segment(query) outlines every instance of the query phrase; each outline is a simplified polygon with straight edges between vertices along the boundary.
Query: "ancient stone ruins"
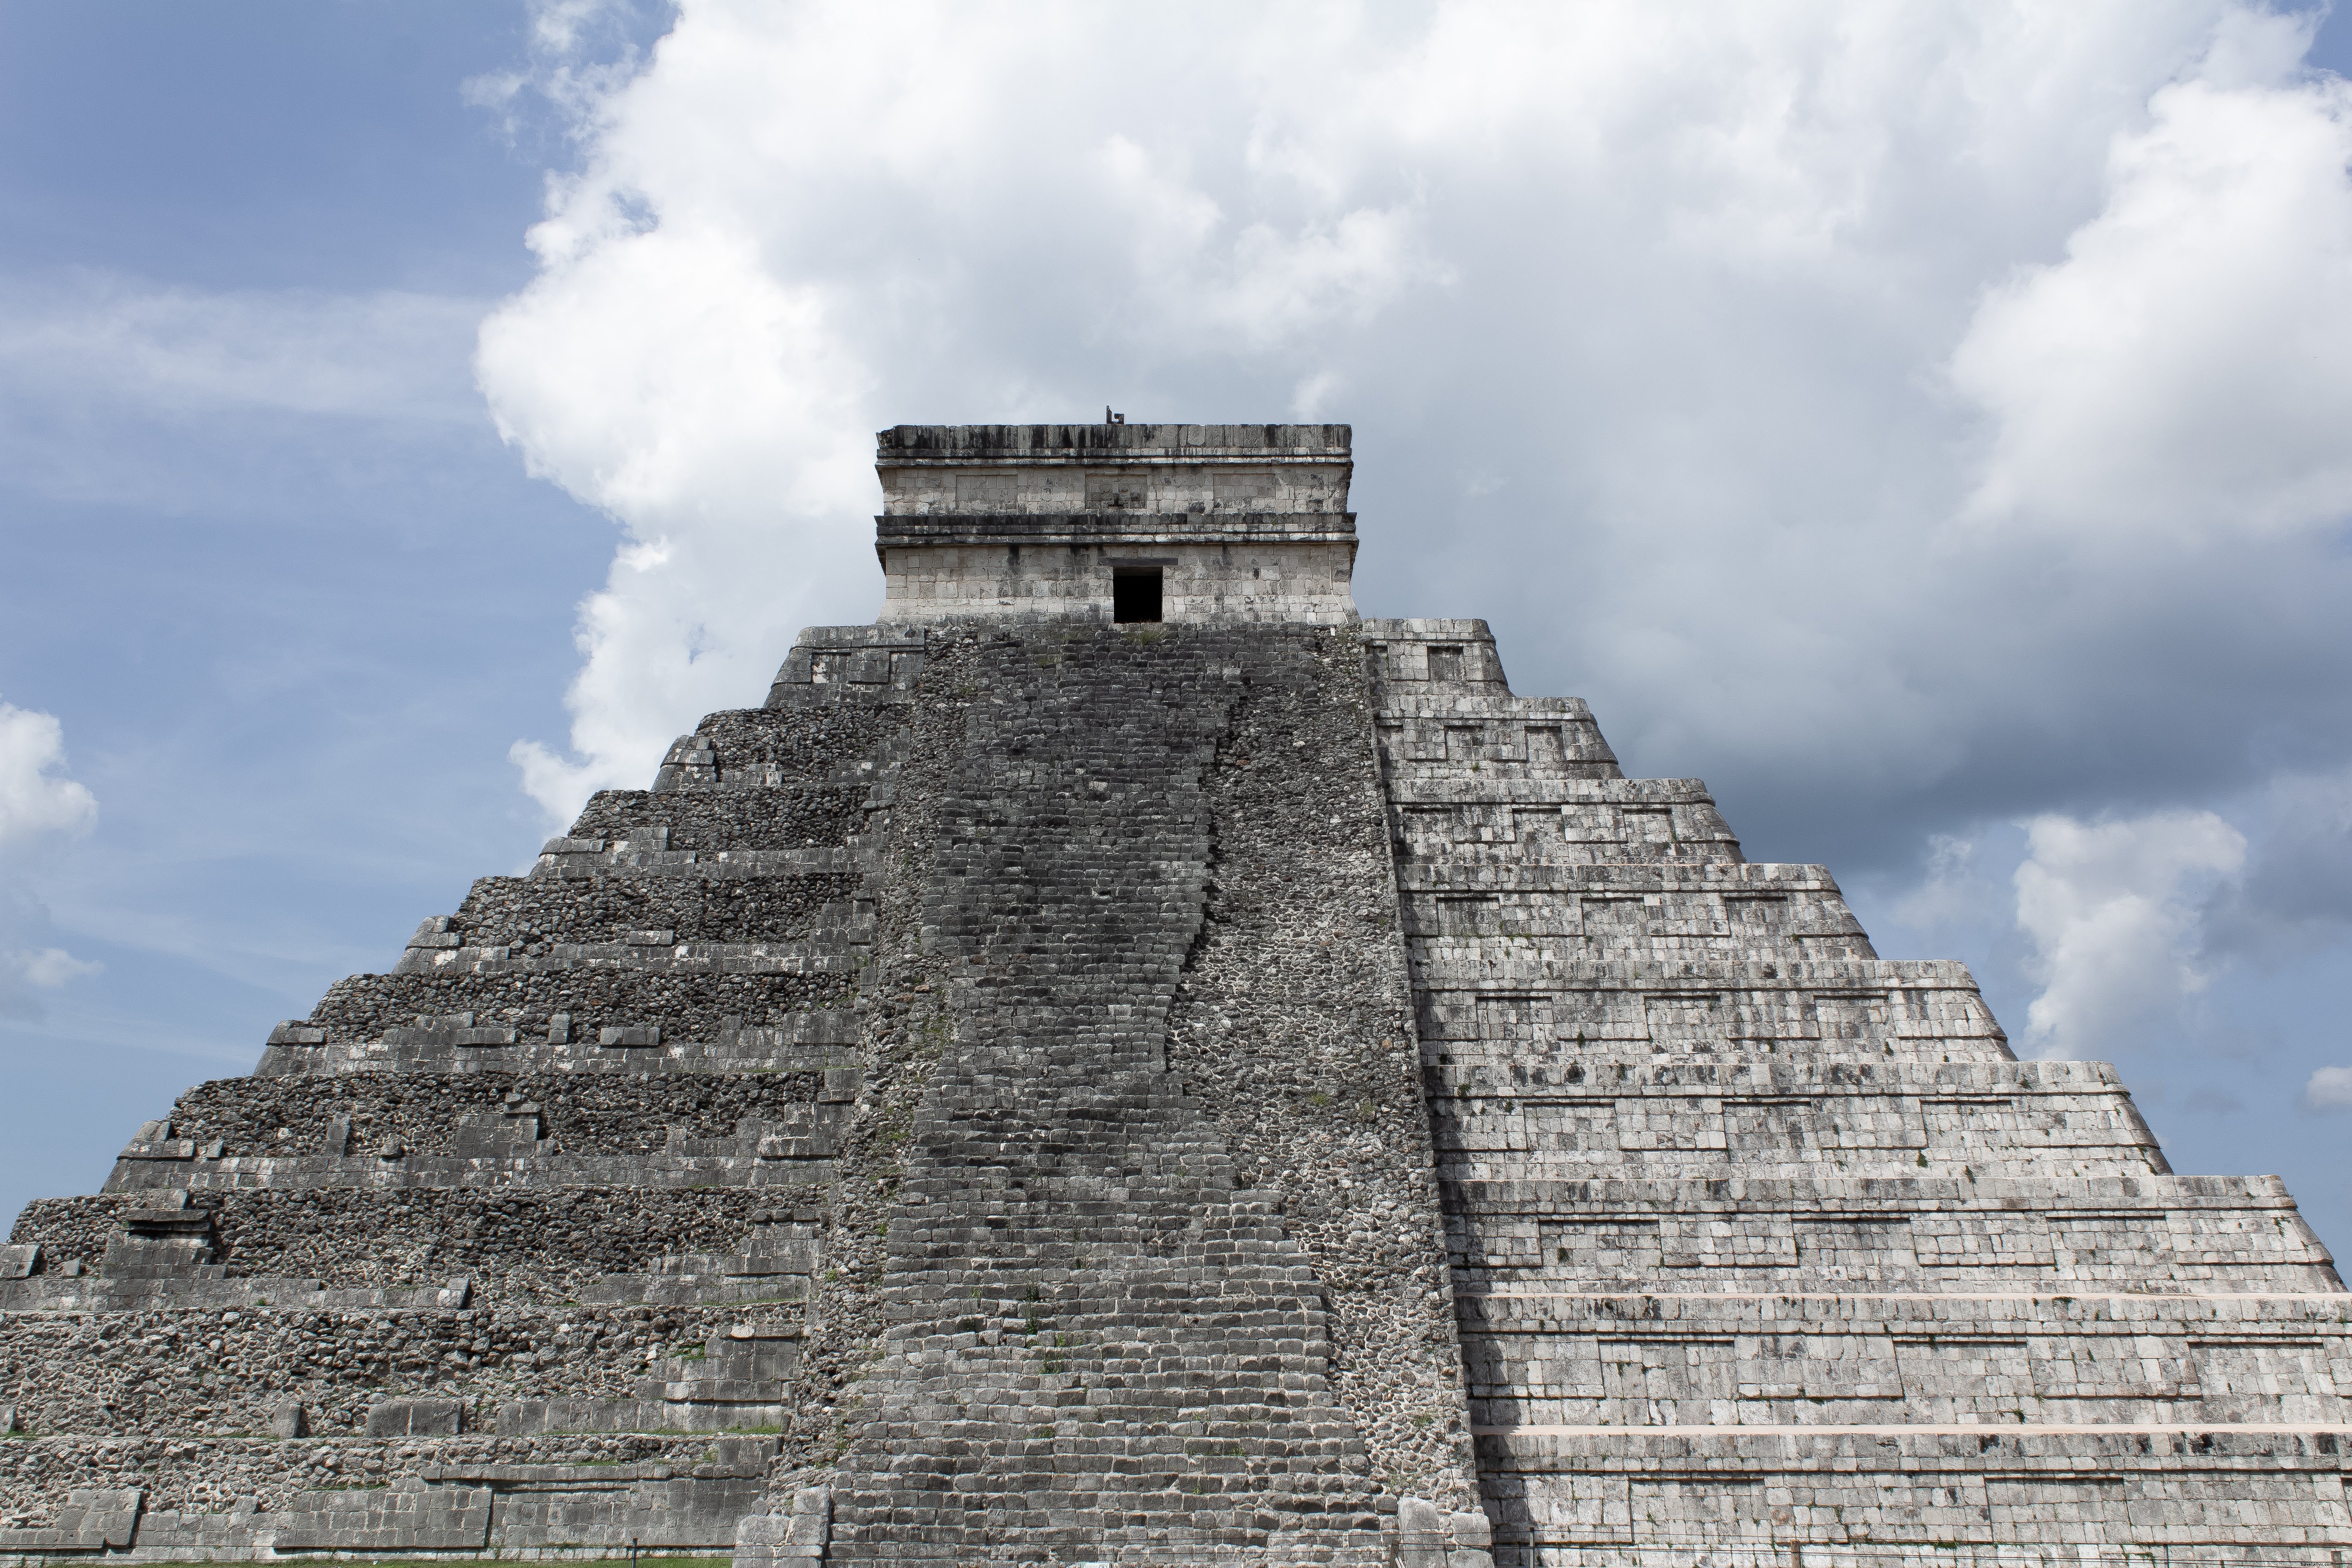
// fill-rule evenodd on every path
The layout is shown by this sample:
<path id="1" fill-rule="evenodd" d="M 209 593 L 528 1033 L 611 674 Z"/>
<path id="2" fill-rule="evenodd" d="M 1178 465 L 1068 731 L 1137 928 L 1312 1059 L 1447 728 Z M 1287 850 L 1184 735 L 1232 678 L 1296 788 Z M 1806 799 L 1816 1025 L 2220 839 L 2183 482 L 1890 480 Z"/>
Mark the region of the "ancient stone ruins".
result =
<path id="1" fill-rule="evenodd" d="M 761 706 L 713 714 L 672 748 L 649 790 L 600 794 L 526 877 L 487 877 L 382 973 L 352 976 L 270 1036 L 253 1076 L 202 1084 L 135 1132 L 100 1195 L 36 1202 L 16 1220 L 0 1287 L 5 1550 L 16 1560 L 729 1556 L 738 1563 L 1337 1564 L 1418 1568 L 2344 1563 L 2352 1296 L 2274 1178 L 2175 1176 L 2108 1067 L 2017 1061 L 1959 963 L 1880 960 L 1821 866 L 1750 864 L 1699 781 L 1624 778 L 1581 701 L 1513 697 L 1484 623 L 1359 618 L 1346 426 L 903 426 L 880 436 L 882 620 L 804 632 Z"/>

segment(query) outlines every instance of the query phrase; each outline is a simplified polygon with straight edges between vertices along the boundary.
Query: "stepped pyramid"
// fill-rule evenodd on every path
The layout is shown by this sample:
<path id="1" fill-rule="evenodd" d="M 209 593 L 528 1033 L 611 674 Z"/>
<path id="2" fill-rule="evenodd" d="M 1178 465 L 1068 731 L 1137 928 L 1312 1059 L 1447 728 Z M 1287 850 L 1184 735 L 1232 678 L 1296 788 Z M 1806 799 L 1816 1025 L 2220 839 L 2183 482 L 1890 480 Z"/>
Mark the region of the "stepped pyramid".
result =
<path id="1" fill-rule="evenodd" d="M 803 632 L 761 707 L 714 714 L 671 749 L 649 791 L 601 793 L 527 876 L 486 878 L 381 973 L 353 976 L 270 1035 L 254 1075 L 201 1085 L 136 1132 L 100 1195 L 29 1205 L 0 1256 L 0 1552 L 16 1561 L 719 1557 L 752 1568 L 813 1563 L 1648 1568 L 2343 1563 L 2352 1295 L 2275 1179 L 2175 1176 L 2108 1067 L 2017 1061 L 1961 964 L 1881 961 L 1822 867 L 1751 864 L 1698 781 L 1625 779 L 1581 701 L 1513 697 L 1483 622 L 1363 620 L 1353 608 L 1347 427 L 1105 426 L 900 427 L 880 436 L 882 620 Z"/>

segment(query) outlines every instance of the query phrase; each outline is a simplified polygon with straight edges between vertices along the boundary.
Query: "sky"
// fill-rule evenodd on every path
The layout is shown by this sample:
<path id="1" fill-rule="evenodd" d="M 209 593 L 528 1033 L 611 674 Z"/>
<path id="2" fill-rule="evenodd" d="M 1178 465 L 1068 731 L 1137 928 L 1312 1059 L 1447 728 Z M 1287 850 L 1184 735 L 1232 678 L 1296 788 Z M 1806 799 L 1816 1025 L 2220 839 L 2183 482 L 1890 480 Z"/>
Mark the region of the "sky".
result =
<path id="1" fill-rule="evenodd" d="M 118 1148 L 193 1081 L 248 1071 L 267 1033 L 345 973 L 387 967 L 419 919 L 453 910 L 475 876 L 520 870 L 593 788 L 645 784 L 665 744 L 708 710 L 756 704 L 797 627 L 874 615 L 872 432 L 898 422 L 1345 420 L 1356 427 L 1359 603 L 1368 615 L 1485 616 L 1520 693 L 1586 697 L 1630 773 L 1705 777 L 1753 858 L 1828 864 L 1885 956 L 1968 961 L 2021 1056 L 2114 1060 L 2179 1171 L 2283 1174 L 2330 1245 L 2352 1248 L 2352 17 L 2217 0 L 1694 5 L 889 5 L 448 0 L 89 0 L 66 7 L 0 1 L 0 1205 L 96 1189 Z"/>

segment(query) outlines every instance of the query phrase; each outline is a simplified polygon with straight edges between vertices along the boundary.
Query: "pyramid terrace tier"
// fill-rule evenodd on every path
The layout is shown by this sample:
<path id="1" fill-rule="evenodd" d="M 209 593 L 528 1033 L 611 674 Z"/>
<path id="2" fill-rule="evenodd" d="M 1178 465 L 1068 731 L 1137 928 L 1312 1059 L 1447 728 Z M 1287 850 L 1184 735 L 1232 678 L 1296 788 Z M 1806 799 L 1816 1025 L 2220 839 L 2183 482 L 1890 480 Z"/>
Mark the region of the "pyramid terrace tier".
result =
<path id="1" fill-rule="evenodd" d="M 1424 1060 L 1439 1066 L 1465 1065 L 1505 1058 L 1534 1065 L 1569 1055 L 1667 1053 L 1909 1057 L 1922 1061 L 2011 1059 L 2005 1038 L 1963 964 L 1948 961 L 1583 962 L 1563 945 L 1522 939 L 1426 952 L 1417 970 L 1417 1005 Z"/>
<path id="2" fill-rule="evenodd" d="M 855 956 L 796 953 L 737 963 L 667 957 L 659 963 L 596 963 L 507 959 L 454 967 L 447 973 L 353 975 L 337 983 L 304 1024 L 280 1026 L 270 1044 L 294 1055 L 327 1047 L 322 1062 L 339 1058 L 335 1047 L 373 1047 L 378 1066 L 417 1067 L 403 1051 L 584 1046 L 644 1047 L 690 1042 L 711 1044 L 745 1029 L 806 1026 L 803 1014 L 846 1007 L 854 992 Z"/>
<path id="3" fill-rule="evenodd" d="M 456 914 L 425 921 L 411 939 L 398 968 L 405 973 L 509 958 L 571 960 L 623 956 L 600 950 L 734 947 L 788 942 L 862 945 L 871 942 L 872 902 L 862 896 L 865 878 L 856 871 L 837 870 L 771 876 L 602 874 L 585 878 L 487 878 L 478 879 Z"/>
<path id="4" fill-rule="evenodd" d="M 871 784 L 897 760 L 903 737 L 904 716 L 884 706 L 844 701 L 726 711 L 707 716 L 698 729 L 672 742 L 656 774 L 654 794 L 695 794 L 796 787 L 804 789 L 842 788 Z"/>
<path id="5" fill-rule="evenodd" d="M 510 945 L 444 948 L 411 944 L 392 973 L 450 980 L 468 976 L 561 973 L 576 969 L 621 968 L 675 975 L 788 973 L 804 975 L 855 973 L 871 944 L 872 920 L 849 900 L 817 910 L 808 922 L 809 934 L 797 940 L 702 941 L 681 939 L 673 928 L 631 929 L 593 933 L 588 941 L 537 939 L 520 953 Z M 419 939 L 428 941 L 443 932 L 420 927 Z"/>
<path id="6" fill-rule="evenodd" d="M 1393 695 L 1382 702 L 1375 721 L 1381 762 L 1389 778 L 1417 781 L 1616 779 L 1623 775 L 1585 703 L 1578 699 L 1519 699 L 1497 695 Z"/>
<path id="7" fill-rule="evenodd" d="M 1369 655 L 1368 669 L 1382 706 L 1417 696 L 1488 696 L 1508 698 L 1510 693 L 1490 627 L 1481 619 L 1402 619 L 1365 618 L 1359 628 Z"/>
<path id="8" fill-rule="evenodd" d="M 1469 865 L 1519 862 L 1602 864 L 1662 862 L 1738 863 L 1743 859 L 1738 840 L 1701 781 L 1685 779 L 1425 781 L 1405 778 L 1389 780 L 1389 800 L 1401 862 Z"/>
<path id="9" fill-rule="evenodd" d="M 1457 1289 L 1475 1293 L 1639 1290 L 1692 1295 L 1847 1288 L 1966 1294 L 1998 1290 L 2105 1289 L 2159 1294 L 2341 1291 L 2334 1261 L 2275 1177 L 2157 1176 L 2012 1180 L 1926 1177 L 1690 1180 L 1474 1180 L 1440 1173 Z"/>
<path id="10" fill-rule="evenodd" d="M 600 878 L 667 877 L 722 879 L 750 879 L 861 874 L 869 868 L 867 853 L 855 836 L 837 846 L 801 844 L 728 849 L 673 847 L 668 835 L 657 826 L 633 838 L 560 837 L 547 841 L 530 876 L 533 879 L 593 880 Z M 682 797 L 662 796 L 665 803 Z"/>
<path id="11" fill-rule="evenodd" d="M 568 1187 L 596 1185 L 660 1187 L 791 1185 L 835 1179 L 832 1162 L 865 1075 L 856 1065 L 757 1074 L 358 1074 L 318 1079 L 283 1078 L 218 1080 L 184 1095 L 170 1118 L 145 1124 L 119 1159 L 105 1191 L 516 1186 Z"/>
<path id="12" fill-rule="evenodd" d="M 2310 1426 L 2268 1432 L 2157 1424 L 2003 1432 L 1965 1428 L 1698 1433 L 1635 1431 L 1486 1434 L 1476 1438 L 1497 1568 L 1780 1567 L 1797 1558 L 1850 1568 L 1987 1568 L 2084 1563 L 2174 1563 L 2185 1568 L 2334 1568 L 2345 1542 L 2344 1428 Z"/>
<path id="13" fill-rule="evenodd" d="M 699 1013 L 682 1025 L 675 1015 L 657 1013 L 582 1019 L 564 1009 L 571 1003 L 551 1004 L 543 1025 L 528 1014 L 460 1012 L 414 1015 L 406 1024 L 387 1024 L 376 1037 L 332 1039 L 328 1026 L 306 1020 L 289 1020 L 273 1030 L 256 1071 L 257 1079 L 350 1073 L 508 1074 L 540 1072 L 611 1074 L 808 1072 L 858 1066 L 859 1024 L 844 994 L 842 1006 L 771 1010 L 768 1024 L 746 1024 L 740 1013 L 712 1020 Z M 608 968 L 604 973 L 629 979 L 633 971 Z"/>
<path id="14" fill-rule="evenodd" d="M 487 1192 L 444 1187 L 363 1190 L 328 1188 L 116 1194 L 37 1201 L 22 1212 L 11 1237 L 12 1255 L 31 1272 L 0 1282 L 0 1308 L 11 1311 L 126 1310 L 144 1307 L 382 1307 L 405 1310 L 559 1302 L 712 1304 L 804 1300 L 827 1203 L 825 1187 L 809 1184 L 759 1189 L 703 1186 L 676 1190 L 601 1187 Z"/>
<path id="15" fill-rule="evenodd" d="M 2352 1294 L 2180 1296 L 1901 1295 L 1591 1296 L 1513 1294 L 1468 1298 L 1460 1304 L 1473 1429 L 1974 1426 L 1989 1428 L 2189 1424 L 2203 1427 L 2352 1426 Z"/>
<path id="16" fill-rule="evenodd" d="M 316 1438 L 364 1438 L 424 1415 L 443 1433 L 534 1436 L 567 1431 L 713 1431 L 775 1425 L 798 1363 L 802 1331 L 730 1306 L 602 1306 L 571 1302 L 392 1309 L 279 1301 L 267 1305 L 0 1313 L 0 1367 L 39 1373 L 12 1384 L 16 1417 L 24 1432 L 99 1438 L 221 1438 L 272 1430 L 299 1407 L 302 1434 Z"/>
<path id="17" fill-rule="evenodd" d="M 803 628 L 773 680 L 765 706 L 771 709 L 817 708 L 836 703 L 902 708 L 912 700 L 925 667 L 926 630 L 920 626 L 871 624 Z"/>
<path id="18" fill-rule="evenodd" d="M 166 1117 L 145 1124 L 123 1150 L 116 1170 L 153 1164 L 184 1173 L 190 1162 L 205 1159 L 296 1158 L 377 1149 L 394 1139 L 410 1156 L 548 1143 L 577 1154 L 652 1154 L 676 1145 L 736 1138 L 747 1125 L 771 1125 L 807 1116 L 814 1107 L 854 1100 L 863 1079 L 856 1051 L 816 1052 L 797 1068 L 749 1075 L 480 1071 L 450 1075 L 370 1072 L 317 1079 L 237 1078 L 207 1081 L 180 1095 Z"/>
<path id="19" fill-rule="evenodd" d="M 622 868 L 667 868 L 719 863 L 758 864 L 749 857 L 807 852 L 813 861 L 841 851 L 864 826 L 873 805 L 874 786 L 859 785 L 781 786 L 695 793 L 603 790 L 593 797 L 568 835 L 548 841 L 536 874 L 558 874 L 578 867 L 587 873 Z"/>
<path id="20" fill-rule="evenodd" d="M 1398 868 L 1403 914 L 1416 964 L 1475 963 L 1486 947 L 1530 939 L 1554 952 L 1581 950 L 1587 962 L 1685 957 L 1740 961 L 1874 959 L 1867 936 L 1826 870 L 1817 866 L 1659 862 L 1639 865 L 1456 864 L 1413 861 Z"/>
<path id="21" fill-rule="evenodd" d="M 2110 1067 L 2095 1063 L 1920 1062 L 1897 1058 L 1830 1063 L 1803 1058 L 1560 1057 L 1530 1064 L 1506 1057 L 1425 1068 L 1434 1142 L 1441 1167 L 1458 1180 L 1796 1177 L 1832 1171 L 1852 1176 L 2095 1177 L 2170 1173 L 2158 1143 Z"/>
<path id="22" fill-rule="evenodd" d="M 0 1497 L 10 1516 L 41 1522 L 0 1530 L 0 1550 L 25 1561 L 70 1560 L 131 1549 L 132 1561 L 271 1560 L 282 1552 L 396 1558 L 418 1552 L 513 1558 L 557 1547 L 608 1558 L 641 1548 L 725 1554 L 738 1519 L 759 1503 L 777 1437 L 652 1434 L 527 1439 L 421 1431 L 392 1437 L 284 1440 L 267 1436 L 172 1440 L 20 1436 Z"/>

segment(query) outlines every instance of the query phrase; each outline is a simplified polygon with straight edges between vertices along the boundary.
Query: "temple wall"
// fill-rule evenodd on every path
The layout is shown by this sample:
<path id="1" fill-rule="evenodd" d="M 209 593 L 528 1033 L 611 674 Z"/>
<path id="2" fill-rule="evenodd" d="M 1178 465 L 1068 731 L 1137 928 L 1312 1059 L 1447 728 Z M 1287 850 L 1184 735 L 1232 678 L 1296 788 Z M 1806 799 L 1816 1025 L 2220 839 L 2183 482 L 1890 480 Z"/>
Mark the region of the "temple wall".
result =
<path id="1" fill-rule="evenodd" d="M 1356 616 L 1350 584 L 1354 546 L 1349 542 L 1236 544 L 1137 542 L 1114 545 L 1043 545 L 948 544 L 893 549 L 887 555 L 884 622 L 927 622 L 959 616 L 1054 616 L 1103 623 L 1112 620 L 1113 570 L 1121 566 L 1157 566 L 1163 572 L 1162 618 L 1172 623 L 1215 620 L 1299 625 L 1342 625 Z"/>

